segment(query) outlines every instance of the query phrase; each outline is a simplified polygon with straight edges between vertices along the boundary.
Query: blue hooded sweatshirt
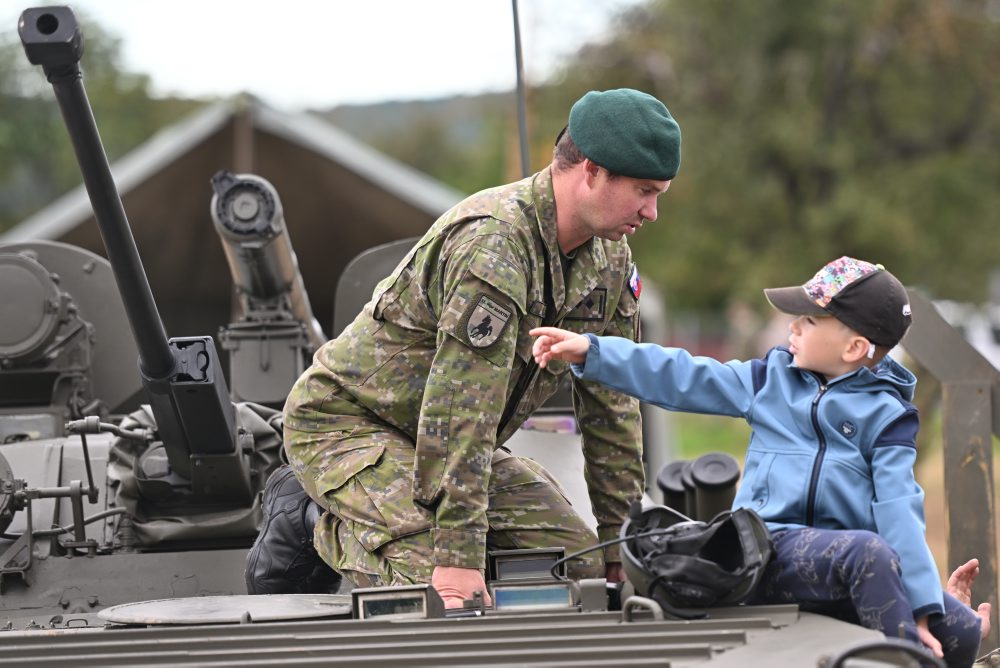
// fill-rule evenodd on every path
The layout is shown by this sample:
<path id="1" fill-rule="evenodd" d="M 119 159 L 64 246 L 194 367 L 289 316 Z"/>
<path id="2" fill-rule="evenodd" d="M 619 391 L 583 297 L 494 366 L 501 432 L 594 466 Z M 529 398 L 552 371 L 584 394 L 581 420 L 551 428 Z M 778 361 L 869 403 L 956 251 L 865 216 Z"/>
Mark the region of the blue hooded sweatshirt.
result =
<path id="1" fill-rule="evenodd" d="M 750 507 L 764 519 L 771 531 L 808 527 L 873 531 L 883 537 L 900 556 L 903 583 L 915 617 L 943 612 L 943 595 L 937 568 L 925 540 L 924 495 L 913 475 L 919 418 L 911 402 L 916 381 L 912 373 L 888 356 L 871 369 L 863 367 L 832 380 L 793 365 L 792 353 L 781 347 L 774 348 L 761 360 L 721 362 L 710 358 L 692 356 L 684 350 L 589 334 L 590 346 L 584 365 L 572 365 L 573 373 L 585 381 L 596 381 L 666 409 L 744 418 L 752 428 L 743 477 L 732 507 Z"/>

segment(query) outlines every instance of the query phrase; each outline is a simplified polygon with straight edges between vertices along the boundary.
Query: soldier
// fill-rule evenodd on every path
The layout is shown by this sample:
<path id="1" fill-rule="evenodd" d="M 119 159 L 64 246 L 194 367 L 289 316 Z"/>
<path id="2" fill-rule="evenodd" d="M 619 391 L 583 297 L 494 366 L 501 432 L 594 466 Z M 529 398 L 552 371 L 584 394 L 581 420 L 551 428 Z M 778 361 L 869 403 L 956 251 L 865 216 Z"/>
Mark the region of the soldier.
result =
<path id="1" fill-rule="evenodd" d="M 599 531 L 596 536 L 573 509 L 557 483 L 538 463 L 511 455 L 502 445 L 556 389 L 569 366 L 555 363 L 542 370 L 532 361 L 530 329 L 544 324 L 638 340 L 640 280 L 625 238 L 656 217 L 658 196 L 666 192 L 680 165 L 680 129 L 664 105 L 650 95 L 629 89 L 587 93 L 574 104 L 549 166 L 525 180 L 474 194 L 443 215 L 376 289 L 370 302 L 340 336 L 324 345 L 292 390 L 285 407 L 285 447 L 292 469 L 279 469 L 265 486 L 265 523 L 248 559 L 247 583 L 250 593 L 294 592 L 315 586 L 316 556 L 304 535 L 310 531 L 319 558 L 360 587 L 432 582 L 450 608 L 485 588 L 483 573 L 486 549 L 564 546 L 568 553 L 617 536 L 631 502 L 642 495 L 641 429 L 638 401 L 595 384 L 574 381 L 574 407 L 582 435 L 588 488 Z M 571 577 L 624 578 L 617 546 L 568 565 Z"/>

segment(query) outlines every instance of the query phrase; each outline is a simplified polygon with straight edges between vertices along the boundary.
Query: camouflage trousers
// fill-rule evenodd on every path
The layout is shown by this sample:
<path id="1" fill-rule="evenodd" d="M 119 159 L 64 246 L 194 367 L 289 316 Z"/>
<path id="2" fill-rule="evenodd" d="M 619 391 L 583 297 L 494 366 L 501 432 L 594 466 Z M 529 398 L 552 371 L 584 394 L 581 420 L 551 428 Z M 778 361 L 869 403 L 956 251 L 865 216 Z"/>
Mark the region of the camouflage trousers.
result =
<path id="1" fill-rule="evenodd" d="M 285 446 L 289 461 L 310 497 L 326 509 L 314 529 L 314 544 L 320 556 L 333 568 L 359 587 L 429 583 L 433 570 L 432 513 L 412 501 L 414 444 L 403 434 L 359 417 L 348 417 L 345 429 L 322 432 L 301 432 L 285 426 Z M 494 452 L 489 486 L 487 550 L 562 546 L 567 554 L 595 545 L 599 539 L 572 507 L 557 481 L 535 461 L 515 456 L 501 449 Z M 604 564 L 601 549 L 567 564 L 568 574 L 573 578 L 604 577 Z"/>

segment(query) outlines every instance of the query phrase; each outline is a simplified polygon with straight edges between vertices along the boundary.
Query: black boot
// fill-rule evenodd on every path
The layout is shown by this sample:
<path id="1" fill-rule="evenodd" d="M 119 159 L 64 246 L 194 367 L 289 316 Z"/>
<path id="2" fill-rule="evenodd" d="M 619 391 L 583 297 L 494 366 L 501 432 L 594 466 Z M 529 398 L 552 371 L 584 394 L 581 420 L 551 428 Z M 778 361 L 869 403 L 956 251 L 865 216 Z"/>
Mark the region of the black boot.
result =
<path id="1" fill-rule="evenodd" d="M 319 557 L 313 545 L 313 527 L 323 512 L 320 506 L 310 499 L 294 475 L 290 466 L 284 465 L 273 471 L 265 485 L 262 506 L 263 520 L 258 536 L 248 554 L 245 575 L 247 593 L 253 594 L 336 593 L 342 578 Z"/>

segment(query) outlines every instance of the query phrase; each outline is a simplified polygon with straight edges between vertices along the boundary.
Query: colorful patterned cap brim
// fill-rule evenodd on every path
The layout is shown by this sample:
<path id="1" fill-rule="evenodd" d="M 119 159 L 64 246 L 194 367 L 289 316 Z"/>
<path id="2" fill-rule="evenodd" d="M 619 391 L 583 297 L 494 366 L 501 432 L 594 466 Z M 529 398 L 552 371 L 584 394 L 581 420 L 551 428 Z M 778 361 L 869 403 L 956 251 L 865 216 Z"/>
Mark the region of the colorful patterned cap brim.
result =
<path id="1" fill-rule="evenodd" d="M 791 286 L 787 287 L 766 289 L 764 291 L 766 297 L 773 307 L 782 312 L 792 315 L 814 315 L 821 316 L 830 314 L 817 304 L 811 300 L 803 286 Z"/>

